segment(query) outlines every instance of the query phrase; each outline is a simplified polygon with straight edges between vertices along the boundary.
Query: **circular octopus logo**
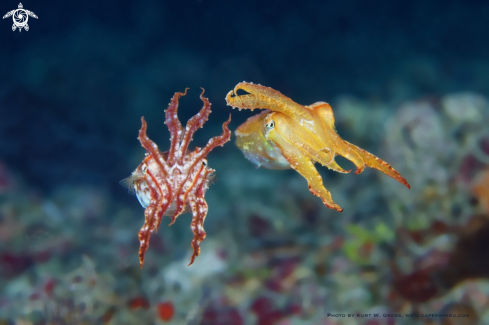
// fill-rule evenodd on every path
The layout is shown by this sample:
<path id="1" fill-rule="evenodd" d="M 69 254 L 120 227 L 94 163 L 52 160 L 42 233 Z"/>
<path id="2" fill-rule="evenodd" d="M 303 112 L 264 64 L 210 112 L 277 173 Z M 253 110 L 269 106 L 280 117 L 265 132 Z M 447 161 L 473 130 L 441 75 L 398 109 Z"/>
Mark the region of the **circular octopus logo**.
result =
<path id="1" fill-rule="evenodd" d="M 12 30 L 14 31 L 18 28 L 20 33 L 23 27 L 27 32 L 29 29 L 29 25 L 27 24 L 28 20 L 29 15 L 30 16 L 37 19 L 39 17 L 32 12 L 28 10 L 23 9 L 23 7 L 22 3 L 19 3 L 18 8 L 9 12 L 3 16 L 3 19 L 7 18 L 11 16 L 13 17 L 13 21 Z"/>

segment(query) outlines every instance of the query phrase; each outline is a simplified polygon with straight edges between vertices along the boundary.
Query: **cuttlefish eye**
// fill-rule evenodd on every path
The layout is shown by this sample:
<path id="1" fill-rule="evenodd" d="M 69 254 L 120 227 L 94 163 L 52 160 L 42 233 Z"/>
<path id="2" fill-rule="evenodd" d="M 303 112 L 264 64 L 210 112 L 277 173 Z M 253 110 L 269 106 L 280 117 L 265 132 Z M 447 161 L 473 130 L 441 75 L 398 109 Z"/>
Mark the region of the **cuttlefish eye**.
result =
<path id="1" fill-rule="evenodd" d="M 203 165 L 206 166 L 207 166 L 207 159 L 203 159 L 202 162 Z"/>
<path id="2" fill-rule="evenodd" d="M 274 129 L 275 125 L 275 124 L 273 120 L 270 121 L 265 124 L 265 126 L 268 131 Z"/>

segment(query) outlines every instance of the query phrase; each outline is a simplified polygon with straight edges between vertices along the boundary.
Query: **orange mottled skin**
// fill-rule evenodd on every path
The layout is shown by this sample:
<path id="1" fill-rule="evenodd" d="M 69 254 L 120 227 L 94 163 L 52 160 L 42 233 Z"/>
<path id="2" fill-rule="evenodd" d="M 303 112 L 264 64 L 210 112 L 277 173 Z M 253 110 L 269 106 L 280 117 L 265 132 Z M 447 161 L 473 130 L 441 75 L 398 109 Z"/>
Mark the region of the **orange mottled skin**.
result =
<path id="1" fill-rule="evenodd" d="M 258 166 L 273 169 L 293 168 L 308 181 L 310 192 L 321 198 L 326 207 L 340 211 L 344 211 L 333 200 L 330 193 L 324 186 L 320 175 L 314 166 L 315 162 L 341 173 L 348 173 L 336 163 L 334 159 L 336 155 L 340 155 L 352 161 L 357 168 L 356 174 L 361 173 L 366 166 L 377 169 L 410 188 L 408 182 L 386 162 L 364 150 L 342 139 L 335 130 L 333 112 L 331 106 L 324 102 L 319 102 L 306 106 L 300 105 L 272 88 L 245 82 L 241 82 L 226 95 L 227 105 L 241 109 L 266 109 L 266 111 L 252 117 L 236 129 L 237 144 L 247 158 Z M 247 93 L 243 95 L 237 95 L 238 90 L 242 90 Z"/>

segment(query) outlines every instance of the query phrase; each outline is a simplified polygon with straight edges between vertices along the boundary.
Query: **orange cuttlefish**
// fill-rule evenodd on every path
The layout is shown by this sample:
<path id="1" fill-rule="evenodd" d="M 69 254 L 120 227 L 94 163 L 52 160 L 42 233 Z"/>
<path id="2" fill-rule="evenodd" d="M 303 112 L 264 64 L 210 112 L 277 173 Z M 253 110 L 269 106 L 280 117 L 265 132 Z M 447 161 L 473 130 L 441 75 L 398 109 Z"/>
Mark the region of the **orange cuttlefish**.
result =
<path id="1" fill-rule="evenodd" d="M 311 105 L 304 106 L 297 103 L 272 88 L 245 82 L 238 84 L 227 94 L 226 99 L 228 105 L 240 109 L 253 109 L 257 108 L 266 110 L 250 118 L 236 129 L 235 133 L 237 137 L 236 144 L 245 156 L 249 160 L 257 166 L 272 169 L 284 169 L 293 168 L 308 181 L 310 191 L 321 199 L 327 207 L 340 212 L 344 210 L 333 201 L 330 193 L 324 186 L 320 175 L 314 166 L 315 162 L 341 173 L 350 173 L 337 164 L 334 159 L 336 155 L 340 155 L 353 162 L 357 169 L 356 174 L 361 173 L 366 166 L 377 169 L 410 188 L 408 182 L 386 162 L 364 150 L 342 139 L 335 130 L 333 110 L 327 102 L 317 102 Z M 238 89 L 247 93 L 241 95 L 237 95 Z"/>
<path id="2" fill-rule="evenodd" d="M 194 151 L 189 151 L 188 146 L 195 132 L 205 124 L 211 111 L 209 100 L 203 96 L 204 90 L 200 97 L 204 104 L 200 112 L 191 118 L 184 130 L 177 116 L 177 111 L 180 97 L 186 95 L 187 88 L 184 93 L 177 92 L 173 97 L 166 112 L 166 124 L 170 132 L 170 149 L 165 152 L 161 152 L 156 144 L 146 136 L 147 125 L 144 117 L 141 118 L 142 124 L 138 138 L 142 145 L 147 151 L 145 158 L 135 170 L 130 177 L 121 182 L 135 192 L 138 199 L 145 210 L 145 222 L 138 235 L 140 243 L 139 255 L 140 267 L 142 268 L 151 233 L 159 228 L 163 216 L 171 216 L 171 226 L 178 216 L 187 212 L 192 212 L 193 216 L 191 226 L 194 236 L 192 243 L 193 252 L 189 266 L 194 262 L 194 258 L 200 254 L 200 243 L 206 236 L 203 226 L 207 213 L 208 207 L 204 197 L 210 183 L 213 179 L 215 170 L 210 168 L 207 164 L 206 155 L 217 146 L 222 146 L 230 139 L 231 133 L 227 126 L 230 122 L 231 116 L 223 125 L 223 134 L 210 139 L 204 148 L 196 147 Z"/>

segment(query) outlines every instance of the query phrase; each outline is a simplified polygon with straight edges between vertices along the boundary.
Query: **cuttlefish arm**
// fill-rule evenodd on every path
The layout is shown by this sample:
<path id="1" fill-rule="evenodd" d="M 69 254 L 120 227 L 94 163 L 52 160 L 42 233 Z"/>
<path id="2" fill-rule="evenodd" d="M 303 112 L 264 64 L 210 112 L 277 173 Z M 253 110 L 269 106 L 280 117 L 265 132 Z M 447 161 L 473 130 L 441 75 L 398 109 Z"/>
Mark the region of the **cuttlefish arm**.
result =
<path id="1" fill-rule="evenodd" d="M 299 116 L 304 118 L 308 118 L 310 117 L 307 111 L 305 111 L 303 106 L 295 102 L 274 89 L 256 84 L 244 82 L 241 82 L 236 85 L 234 89 L 229 92 L 226 96 L 226 101 L 228 106 L 236 107 L 240 109 L 249 109 L 253 110 L 257 108 L 264 109 L 268 109 L 272 111 L 279 112 L 291 116 Z M 246 94 L 238 95 L 239 90 L 246 92 Z"/>
<path id="2" fill-rule="evenodd" d="M 278 113 L 271 113 L 266 115 L 265 120 L 265 124 L 264 135 L 267 140 L 277 146 L 292 168 L 302 175 L 307 180 L 310 192 L 321 198 L 324 204 L 329 208 L 342 212 L 342 208 L 334 202 L 329 191 L 324 186 L 320 175 L 314 166 L 314 164 L 308 152 L 301 147 L 296 141 L 297 137 L 291 136 L 289 123 L 288 125 L 285 115 Z"/>
<path id="3" fill-rule="evenodd" d="M 373 168 L 378 170 L 382 172 L 404 185 L 410 190 L 410 185 L 404 177 L 386 162 L 372 154 L 344 140 L 343 141 L 342 149 L 337 153 L 344 157 L 349 159 L 346 155 L 345 151 L 351 152 L 355 152 L 362 160 L 367 167 Z M 359 173 L 358 170 L 354 173 Z"/>

